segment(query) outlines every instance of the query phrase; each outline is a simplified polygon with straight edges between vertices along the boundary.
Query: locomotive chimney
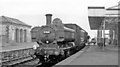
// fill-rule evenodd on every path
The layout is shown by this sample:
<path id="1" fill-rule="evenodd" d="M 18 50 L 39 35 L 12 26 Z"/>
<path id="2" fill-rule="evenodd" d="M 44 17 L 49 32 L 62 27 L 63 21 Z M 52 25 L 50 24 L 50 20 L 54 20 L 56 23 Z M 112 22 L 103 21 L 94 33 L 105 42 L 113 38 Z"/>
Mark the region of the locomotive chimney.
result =
<path id="1" fill-rule="evenodd" d="M 52 18 L 52 14 L 47 14 L 45 15 L 46 17 L 46 25 L 50 25 L 51 23 Z"/>

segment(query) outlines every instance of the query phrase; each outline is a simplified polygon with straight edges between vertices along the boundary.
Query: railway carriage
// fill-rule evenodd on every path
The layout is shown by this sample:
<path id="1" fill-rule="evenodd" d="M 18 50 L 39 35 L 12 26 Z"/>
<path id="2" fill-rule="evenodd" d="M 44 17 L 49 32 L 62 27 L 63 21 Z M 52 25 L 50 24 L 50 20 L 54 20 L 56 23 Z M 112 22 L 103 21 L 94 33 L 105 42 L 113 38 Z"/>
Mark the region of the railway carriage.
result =
<path id="1" fill-rule="evenodd" d="M 75 34 L 75 41 L 74 42 L 77 48 L 75 49 L 78 50 L 83 47 L 85 47 L 85 43 L 88 42 L 85 40 L 89 40 L 86 38 L 88 37 L 88 33 L 79 26 L 76 24 L 65 24 L 63 25 L 69 28 L 74 29 L 76 31 Z"/>

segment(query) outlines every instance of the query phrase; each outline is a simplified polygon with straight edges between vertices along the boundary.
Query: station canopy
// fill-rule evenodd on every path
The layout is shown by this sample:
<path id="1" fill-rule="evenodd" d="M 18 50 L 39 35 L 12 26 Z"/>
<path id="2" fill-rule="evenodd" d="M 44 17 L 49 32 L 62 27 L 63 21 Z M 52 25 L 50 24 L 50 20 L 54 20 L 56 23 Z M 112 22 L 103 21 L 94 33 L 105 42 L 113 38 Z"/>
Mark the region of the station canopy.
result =
<path id="1" fill-rule="evenodd" d="M 92 30 L 98 30 L 101 26 L 102 25 L 103 25 L 104 20 L 106 22 L 106 26 L 107 28 L 105 29 L 109 29 L 110 25 L 114 25 L 113 26 L 117 25 L 117 24 L 120 20 L 119 21 L 118 16 L 120 16 L 119 12 L 118 12 L 120 9 L 119 7 L 118 9 L 118 5 L 114 6 L 113 6 L 106 9 L 103 7 L 88 7 L 88 17 L 91 31 Z"/>
<path id="2" fill-rule="evenodd" d="M 103 21 L 105 16 L 104 17 L 105 13 L 105 8 L 103 7 L 88 7 L 88 17 L 91 30 L 97 30 L 100 26 Z"/>

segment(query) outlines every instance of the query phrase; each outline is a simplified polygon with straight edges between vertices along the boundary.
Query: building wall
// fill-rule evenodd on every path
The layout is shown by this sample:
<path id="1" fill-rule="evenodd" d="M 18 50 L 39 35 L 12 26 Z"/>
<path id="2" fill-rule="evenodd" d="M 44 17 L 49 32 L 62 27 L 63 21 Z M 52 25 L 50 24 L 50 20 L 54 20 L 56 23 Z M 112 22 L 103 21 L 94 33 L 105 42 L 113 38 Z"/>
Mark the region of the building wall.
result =
<path id="1" fill-rule="evenodd" d="M 31 35 L 30 30 L 31 28 L 27 26 L 20 25 L 16 24 L 4 23 L 2 24 L 0 24 L 0 26 L 2 29 L 0 31 L 0 35 L 1 41 L 0 42 L 7 43 L 18 43 L 31 42 Z"/>
<path id="2" fill-rule="evenodd" d="M 1 41 L 5 42 L 4 41 L 7 42 L 7 39 L 6 36 L 7 38 L 6 33 L 6 29 L 5 31 L 6 25 L 4 25 L 0 24 L 0 42 L 3 42 Z"/>

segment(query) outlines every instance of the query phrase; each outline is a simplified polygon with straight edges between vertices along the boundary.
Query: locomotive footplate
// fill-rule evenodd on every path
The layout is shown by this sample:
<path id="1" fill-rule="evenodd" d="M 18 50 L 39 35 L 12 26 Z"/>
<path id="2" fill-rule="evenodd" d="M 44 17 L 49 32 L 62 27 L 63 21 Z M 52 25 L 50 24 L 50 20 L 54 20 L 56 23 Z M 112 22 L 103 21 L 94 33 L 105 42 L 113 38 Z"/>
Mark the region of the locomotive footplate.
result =
<path id="1" fill-rule="evenodd" d="M 42 49 L 37 51 L 36 51 L 34 55 L 36 55 L 36 56 L 40 61 L 42 63 L 48 63 L 46 62 L 52 63 L 60 61 L 63 57 L 62 57 L 64 54 L 64 52 L 60 50 L 52 49 Z"/>
<path id="2" fill-rule="evenodd" d="M 71 53 L 72 48 L 71 50 L 72 47 L 69 47 L 65 48 L 61 48 L 57 49 L 53 48 L 48 48 L 40 49 L 38 48 L 35 53 L 36 57 L 39 58 L 40 62 L 43 63 L 49 62 L 52 63 L 61 61 L 61 60 L 70 56 L 72 52 Z"/>

